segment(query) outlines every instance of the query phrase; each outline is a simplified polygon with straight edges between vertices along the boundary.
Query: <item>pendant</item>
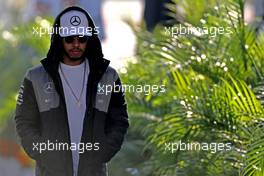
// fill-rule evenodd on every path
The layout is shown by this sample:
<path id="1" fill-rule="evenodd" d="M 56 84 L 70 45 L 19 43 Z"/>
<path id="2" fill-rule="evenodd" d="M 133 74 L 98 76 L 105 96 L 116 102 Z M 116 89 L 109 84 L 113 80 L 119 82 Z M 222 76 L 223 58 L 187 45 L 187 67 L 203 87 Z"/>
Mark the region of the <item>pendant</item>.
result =
<path id="1" fill-rule="evenodd" d="M 77 103 L 78 108 L 79 107 L 81 106 L 81 102 L 79 100 Z"/>

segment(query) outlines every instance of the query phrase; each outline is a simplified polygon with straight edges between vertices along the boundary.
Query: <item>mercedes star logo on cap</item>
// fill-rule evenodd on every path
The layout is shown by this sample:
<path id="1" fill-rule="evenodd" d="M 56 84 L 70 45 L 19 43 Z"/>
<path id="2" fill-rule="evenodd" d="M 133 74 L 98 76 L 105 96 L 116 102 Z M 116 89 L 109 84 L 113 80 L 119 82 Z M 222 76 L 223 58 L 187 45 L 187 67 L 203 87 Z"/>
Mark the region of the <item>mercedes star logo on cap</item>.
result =
<path id="1" fill-rule="evenodd" d="M 88 36 L 92 36 L 92 27 L 89 27 L 89 19 L 84 12 L 79 11 L 75 10 L 72 10 L 67 12 L 60 17 L 60 26 L 59 35 L 62 37 L 72 36 L 75 35 Z"/>
<path id="2" fill-rule="evenodd" d="M 74 26 L 78 26 L 81 22 L 81 20 L 79 16 L 72 16 L 70 20 L 70 23 Z"/>

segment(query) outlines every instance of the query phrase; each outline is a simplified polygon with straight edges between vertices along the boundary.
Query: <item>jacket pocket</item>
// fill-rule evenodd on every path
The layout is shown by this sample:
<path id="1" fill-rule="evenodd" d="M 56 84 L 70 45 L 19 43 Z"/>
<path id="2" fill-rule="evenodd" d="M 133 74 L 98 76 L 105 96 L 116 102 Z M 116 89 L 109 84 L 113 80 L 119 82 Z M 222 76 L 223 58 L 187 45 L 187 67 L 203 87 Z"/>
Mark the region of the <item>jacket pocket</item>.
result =
<path id="1" fill-rule="evenodd" d="M 101 155 L 102 162 L 106 163 L 110 161 L 113 157 L 120 149 L 113 146 L 108 142 L 108 138 L 104 133 L 103 139 L 102 146 L 101 144 L 102 149 L 100 153 Z"/>

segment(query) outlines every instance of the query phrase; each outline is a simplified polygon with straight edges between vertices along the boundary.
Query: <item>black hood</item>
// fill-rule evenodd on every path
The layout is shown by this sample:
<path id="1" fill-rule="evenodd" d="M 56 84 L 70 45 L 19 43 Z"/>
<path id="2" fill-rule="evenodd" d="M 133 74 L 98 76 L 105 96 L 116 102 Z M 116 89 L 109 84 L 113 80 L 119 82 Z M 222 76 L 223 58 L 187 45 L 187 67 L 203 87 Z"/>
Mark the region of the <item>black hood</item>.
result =
<path id="1" fill-rule="evenodd" d="M 90 15 L 83 9 L 79 7 L 75 6 L 72 6 L 65 9 L 56 17 L 53 25 L 53 29 L 56 31 L 52 34 L 50 48 L 45 59 L 41 60 L 42 65 L 54 81 L 56 87 L 58 87 L 59 77 L 58 69 L 59 63 L 62 59 L 63 48 L 62 41 L 62 37 L 57 33 L 59 32 L 55 30 L 60 26 L 60 17 L 67 12 L 72 10 L 76 10 L 81 12 L 85 14 L 88 20 L 89 27 L 93 28 L 92 32 L 92 36 L 89 36 L 86 49 L 84 53 L 86 58 L 89 60 L 90 73 L 93 78 L 93 80 L 97 80 L 100 79 L 100 78 L 107 68 L 110 62 L 110 61 L 103 58 L 102 48 L 101 47 L 101 43 L 95 30 L 95 26 L 93 21 Z"/>
<path id="2" fill-rule="evenodd" d="M 59 32 L 55 30 L 60 26 L 60 17 L 67 12 L 72 10 L 76 10 L 81 12 L 85 14 L 88 20 L 89 27 L 93 28 L 92 29 L 92 36 L 90 36 L 88 40 L 86 49 L 84 54 L 86 58 L 88 58 L 91 72 L 94 69 L 99 69 L 103 67 L 108 66 L 110 61 L 103 58 L 101 43 L 96 31 L 95 30 L 95 26 L 93 21 L 90 15 L 83 9 L 77 6 L 72 6 L 63 10 L 55 19 L 53 26 L 54 31 L 51 37 L 51 41 L 50 48 L 47 54 L 47 57 L 40 62 L 45 66 L 53 67 L 53 71 L 57 70 L 59 62 L 62 60 L 63 47 L 62 42 L 62 37 L 57 33 Z M 47 69 L 50 71 L 50 68 Z"/>

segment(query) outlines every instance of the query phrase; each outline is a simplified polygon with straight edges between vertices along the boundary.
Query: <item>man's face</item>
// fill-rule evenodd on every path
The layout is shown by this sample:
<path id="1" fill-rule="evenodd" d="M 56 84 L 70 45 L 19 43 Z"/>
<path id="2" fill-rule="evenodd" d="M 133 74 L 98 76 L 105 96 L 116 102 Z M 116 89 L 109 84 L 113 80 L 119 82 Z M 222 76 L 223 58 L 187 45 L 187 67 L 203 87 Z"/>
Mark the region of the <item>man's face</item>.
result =
<path id="1" fill-rule="evenodd" d="M 85 36 L 81 37 L 75 36 L 68 36 L 70 37 L 65 37 L 63 38 L 64 56 L 73 61 L 81 60 L 83 57 L 87 44 L 87 39 L 89 39 Z"/>

